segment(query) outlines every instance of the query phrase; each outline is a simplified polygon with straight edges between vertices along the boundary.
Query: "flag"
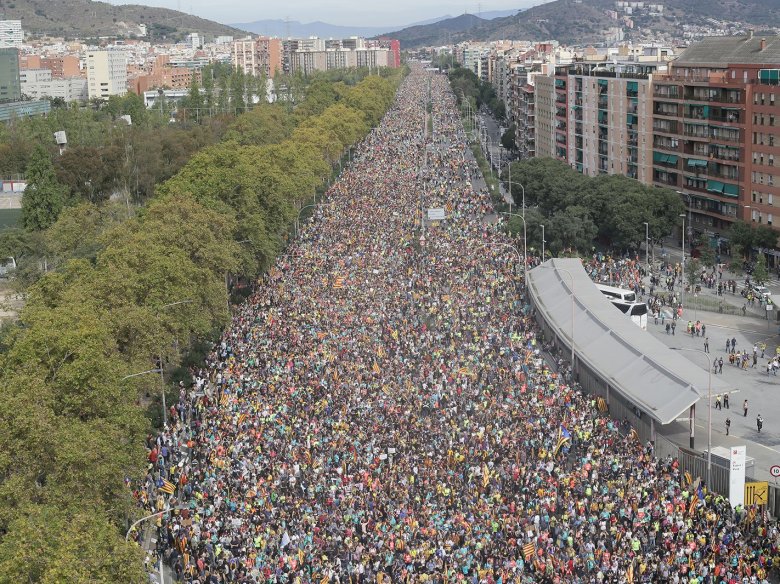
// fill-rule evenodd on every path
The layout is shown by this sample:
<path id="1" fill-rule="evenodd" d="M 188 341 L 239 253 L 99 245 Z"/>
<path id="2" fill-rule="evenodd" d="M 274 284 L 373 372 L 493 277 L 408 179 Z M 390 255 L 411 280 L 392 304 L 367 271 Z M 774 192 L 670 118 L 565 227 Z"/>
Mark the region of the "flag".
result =
<path id="1" fill-rule="evenodd" d="M 603 397 L 598 397 L 597 400 L 597 406 L 600 412 L 607 412 L 608 408 L 606 402 Z"/>
<path id="2" fill-rule="evenodd" d="M 698 501 L 698 497 L 694 494 L 691 499 L 691 503 L 690 503 L 688 511 L 689 515 L 692 515 L 695 510 Z"/>
<path id="3" fill-rule="evenodd" d="M 158 486 L 159 490 L 170 495 L 173 495 L 176 489 L 175 485 L 167 480 L 163 478 L 163 485 L 159 487 Z"/>
<path id="4" fill-rule="evenodd" d="M 458 375 L 470 375 L 470 372 L 468 368 L 466 367 L 461 367 L 457 372 Z"/>
<path id="5" fill-rule="evenodd" d="M 246 413 L 242 413 L 239 417 L 237 423 L 238 427 L 239 426 L 246 420 L 247 416 L 247 414 Z"/>
<path id="6" fill-rule="evenodd" d="M 382 358 L 384 355 L 385 354 L 383 349 L 380 345 L 377 349 L 376 353 L 378 357 Z"/>
<path id="7" fill-rule="evenodd" d="M 571 434 L 565 426 L 560 425 L 559 429 L 558 438 L 556 445 L 553 452 L 553 456 L 556 456 L 561 447 L 567 442 L 571 440 Z"/>
<path id="8" fill-rule="evenodd" d="M 482 474 L 482 479 L 483 487 L 487 487 L 488 483 L 489 483 L 490 477 L 489 471 L 487 465 L 483 463 Z"/>
<path id="9" fill-rule="evenodd" d="M 392 336 L 394 340 L 398 340 L 398 338 L 399 334 L 397 330 L 393 330 L 391 333 Z"/>
<path id="10" fill-rule="evenodd" d="M 684 474 L 685 481 L 687 485 L 691 485 L 693 481 L 692 479 L 692 475 L 687 471 L 685 471 Z"/>
<path id="11" fill-rule="evenodd" d="M 327 335 L 327 333 L 321 331 L 317 333 L 317 336 L 318 340 L 323 340 Z"/>
<path id="12" fill-rule="evenodd" d="M 344 277 L 339 276 L 337 277 L 336 277 L 333 284 L 333 288 L 335 289 L 339 289 L 343 288 L 344 284 Z"/>
<path id="13" fill-rule="evenodd" d="M 627 571 L 626 577 L 629 584 L 633 584 L 634 578 L 634 571 L 633 560 Z"/>
<path id="14" fill-rule="evenodd" d="M 285 531 L 282 537 L 281 542 L 281 549 L 284 549 L 286 546 L 290 544 L 290 537 L 287 531 Z"/>
<path id="15" fill-rule="evenodd" d="M 523 556 L 528 563 L 535 554 L 535 547 L 533 543 L 527 543 L 522 547 Z"/>
<path id="16" fill-rule="evenodd" d="M 630 432 L 630 437 L 634 440 L 639 440 L 639 436 L 636 430 L 637 429 L 632 428 Z"/>
<path id="17" fill-rule="evenodd" d="M 225 393 L 223 393 L 220 399 L 220 405 L 224 406 L 227 405 L 228 401 L 228 395 Z"/>
<path id="18" fill-rule="evenodd" d="M 379 366 L 375 360 L 373 363 L 372 369 L 373 373 L 379 375 L 381 372 Z"/>

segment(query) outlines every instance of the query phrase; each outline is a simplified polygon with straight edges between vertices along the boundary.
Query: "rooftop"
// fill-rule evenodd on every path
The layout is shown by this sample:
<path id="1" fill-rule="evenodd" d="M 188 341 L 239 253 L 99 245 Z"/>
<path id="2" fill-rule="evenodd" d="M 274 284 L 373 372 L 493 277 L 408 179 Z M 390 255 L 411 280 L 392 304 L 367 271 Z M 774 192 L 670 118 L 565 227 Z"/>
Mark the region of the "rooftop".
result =
<path id="1" fill-rule="evenodd" d="M 780 36 L 758 36 L 750 35 L 707 37 L 685 49 L 675 62 L 673 66 L 704 65 L 753 64 L 780 65 Z M 764 42 L 764 49 L 760 48 Z"/>

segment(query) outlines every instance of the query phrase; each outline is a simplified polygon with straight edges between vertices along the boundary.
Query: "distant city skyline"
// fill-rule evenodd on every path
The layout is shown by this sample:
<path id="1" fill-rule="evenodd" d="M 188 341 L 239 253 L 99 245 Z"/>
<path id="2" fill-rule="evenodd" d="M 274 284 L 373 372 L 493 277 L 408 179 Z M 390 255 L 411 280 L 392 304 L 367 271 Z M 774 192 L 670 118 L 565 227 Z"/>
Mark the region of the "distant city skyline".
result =
<path id="1" fill-rule="evenodd" d="M 417 0 L 396 0 L 392 2 L 373 0 L 333 0 L 329 2 L 314 0 L 295 0 L 285 3 L 270 3 L 262 5 L 252 0 L 222 0 L 216 3 L 211 0 L 107 0 L 111 5 L 138 4 L 173 9 L 225 24 L 250 22 L 267 19 L 288 19 L 304 23 L 316 21 L 352 26 L 387 26 L 389 30 L 412 23 L 446 15 L 456 16 L 465 12 L 473 14 L 498 10 L 525 9 L 551 0 L 502 0 L 455 2 L 438 1 L 421 3 Z"/>

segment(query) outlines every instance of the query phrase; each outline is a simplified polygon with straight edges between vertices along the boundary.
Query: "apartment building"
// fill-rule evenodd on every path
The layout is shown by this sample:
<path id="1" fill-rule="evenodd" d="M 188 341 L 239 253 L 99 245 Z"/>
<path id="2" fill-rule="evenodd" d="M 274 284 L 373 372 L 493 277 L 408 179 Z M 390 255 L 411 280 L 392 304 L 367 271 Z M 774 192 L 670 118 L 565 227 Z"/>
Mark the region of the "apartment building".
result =
<path id="1" fill-rule="evenodd" d="M 86 59 L 87 65 L 88 95 L 90 99 L 99 99 L 106 100 L 113 95 L 124 95 L 127 91 L 128 78 L 127 71 L 127 57 L 125 51 L 110 49 L 108 50 L 88 50 Z"/>
<path id="2" fill-rule="evenodd" d="M 557 144 L 567 144 L 567 161 L 572 167 L 589 176 L 604 174 L 621 174 L 648 184 L 652 184 L 652 76 L 658 65 L 645 63 L 578 63 L 556 69 L 557 97 L 559 107 L 562 102 L 561 95 L 565 89 L 567 106 L 565 120 L 559 115 L 560 107 L 556 108 Z M 566 74 L 565 85 L 561 84 L 562 73 Z M 565 142 L 559 135 L 566 133 Z"/>
<path id="3" fill-rule="evenodd" d="M 67 102 L 79 101 L 85 103 L 88 99 L 88 83 L 86 78 L 80 77 L 54 78 L 52 70 L 47 69 L 29 69 L 20 71 L 21 91 L 23 95 L 33 99 L 56 98 L 61 98 Z"/>
<path id="4" fill-rule="evenodd" d="M 690 212 L 693 231 L 714 233 L 726 230 L 736 218 L 776 226 L 780 173 L 775 172 L 775 160 L 780 154 L 780 133 L 775 129 L 778 117 L 776 104 L 780 104 L 780 37 L 757 37 L 750 35 L 708 38 L 687 48 L 672 65 L 669 74 L 655 78 L 653 107 L 654 157 L 653 184 L 672 188 L 680 192 Z"/>
<path id="5" fill-rule="evenodd" d="M 556 143 L 556 131 L 555 124 L 559 121 L 556 117 L 558 106 L 556 102 L 556 78 L 552 75 L 540 75 L 535 78 L 534 100 L 535 104 L 535 136 L 534 140 L 536 157 L 544 157 L 559 158 Z M 566 159 L 565 147 L 563 159 Z"/>
<path id="6" fill-rule="evenodd" d="M 80 68 L 80 61 L 78 57 L 74 55 L 65 55 L 61 56 L 44 57 L 40 59 L 40 64 L 39 68 L 51 70 L 52 79 L 62 79 L 81 76 L 82 72 Z"/>
<path id="7" fill-rule="evenodd" d="M 283 43 L 279 38 L 259 37 L 255 39 L 244 39 L 233 42 L 233 66 L 238 70 L 242 70 L 246 75 L 273 77 L 278 73 L 283 71 Z"/>

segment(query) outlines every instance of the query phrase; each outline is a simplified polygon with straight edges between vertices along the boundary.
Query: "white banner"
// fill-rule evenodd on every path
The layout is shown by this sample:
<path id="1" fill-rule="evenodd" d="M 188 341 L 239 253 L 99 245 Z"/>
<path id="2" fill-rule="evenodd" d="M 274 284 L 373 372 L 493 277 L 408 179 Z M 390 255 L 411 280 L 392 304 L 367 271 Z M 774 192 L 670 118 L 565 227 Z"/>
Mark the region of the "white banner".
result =
<path id="1" fill-rule="evenodd" d="M 739 505 L 744 505 L 745 470 L 746 454 L 746 446 L 731 446 L 730 451 L 729 495 L 729 501 L 733 508 Z"/>

